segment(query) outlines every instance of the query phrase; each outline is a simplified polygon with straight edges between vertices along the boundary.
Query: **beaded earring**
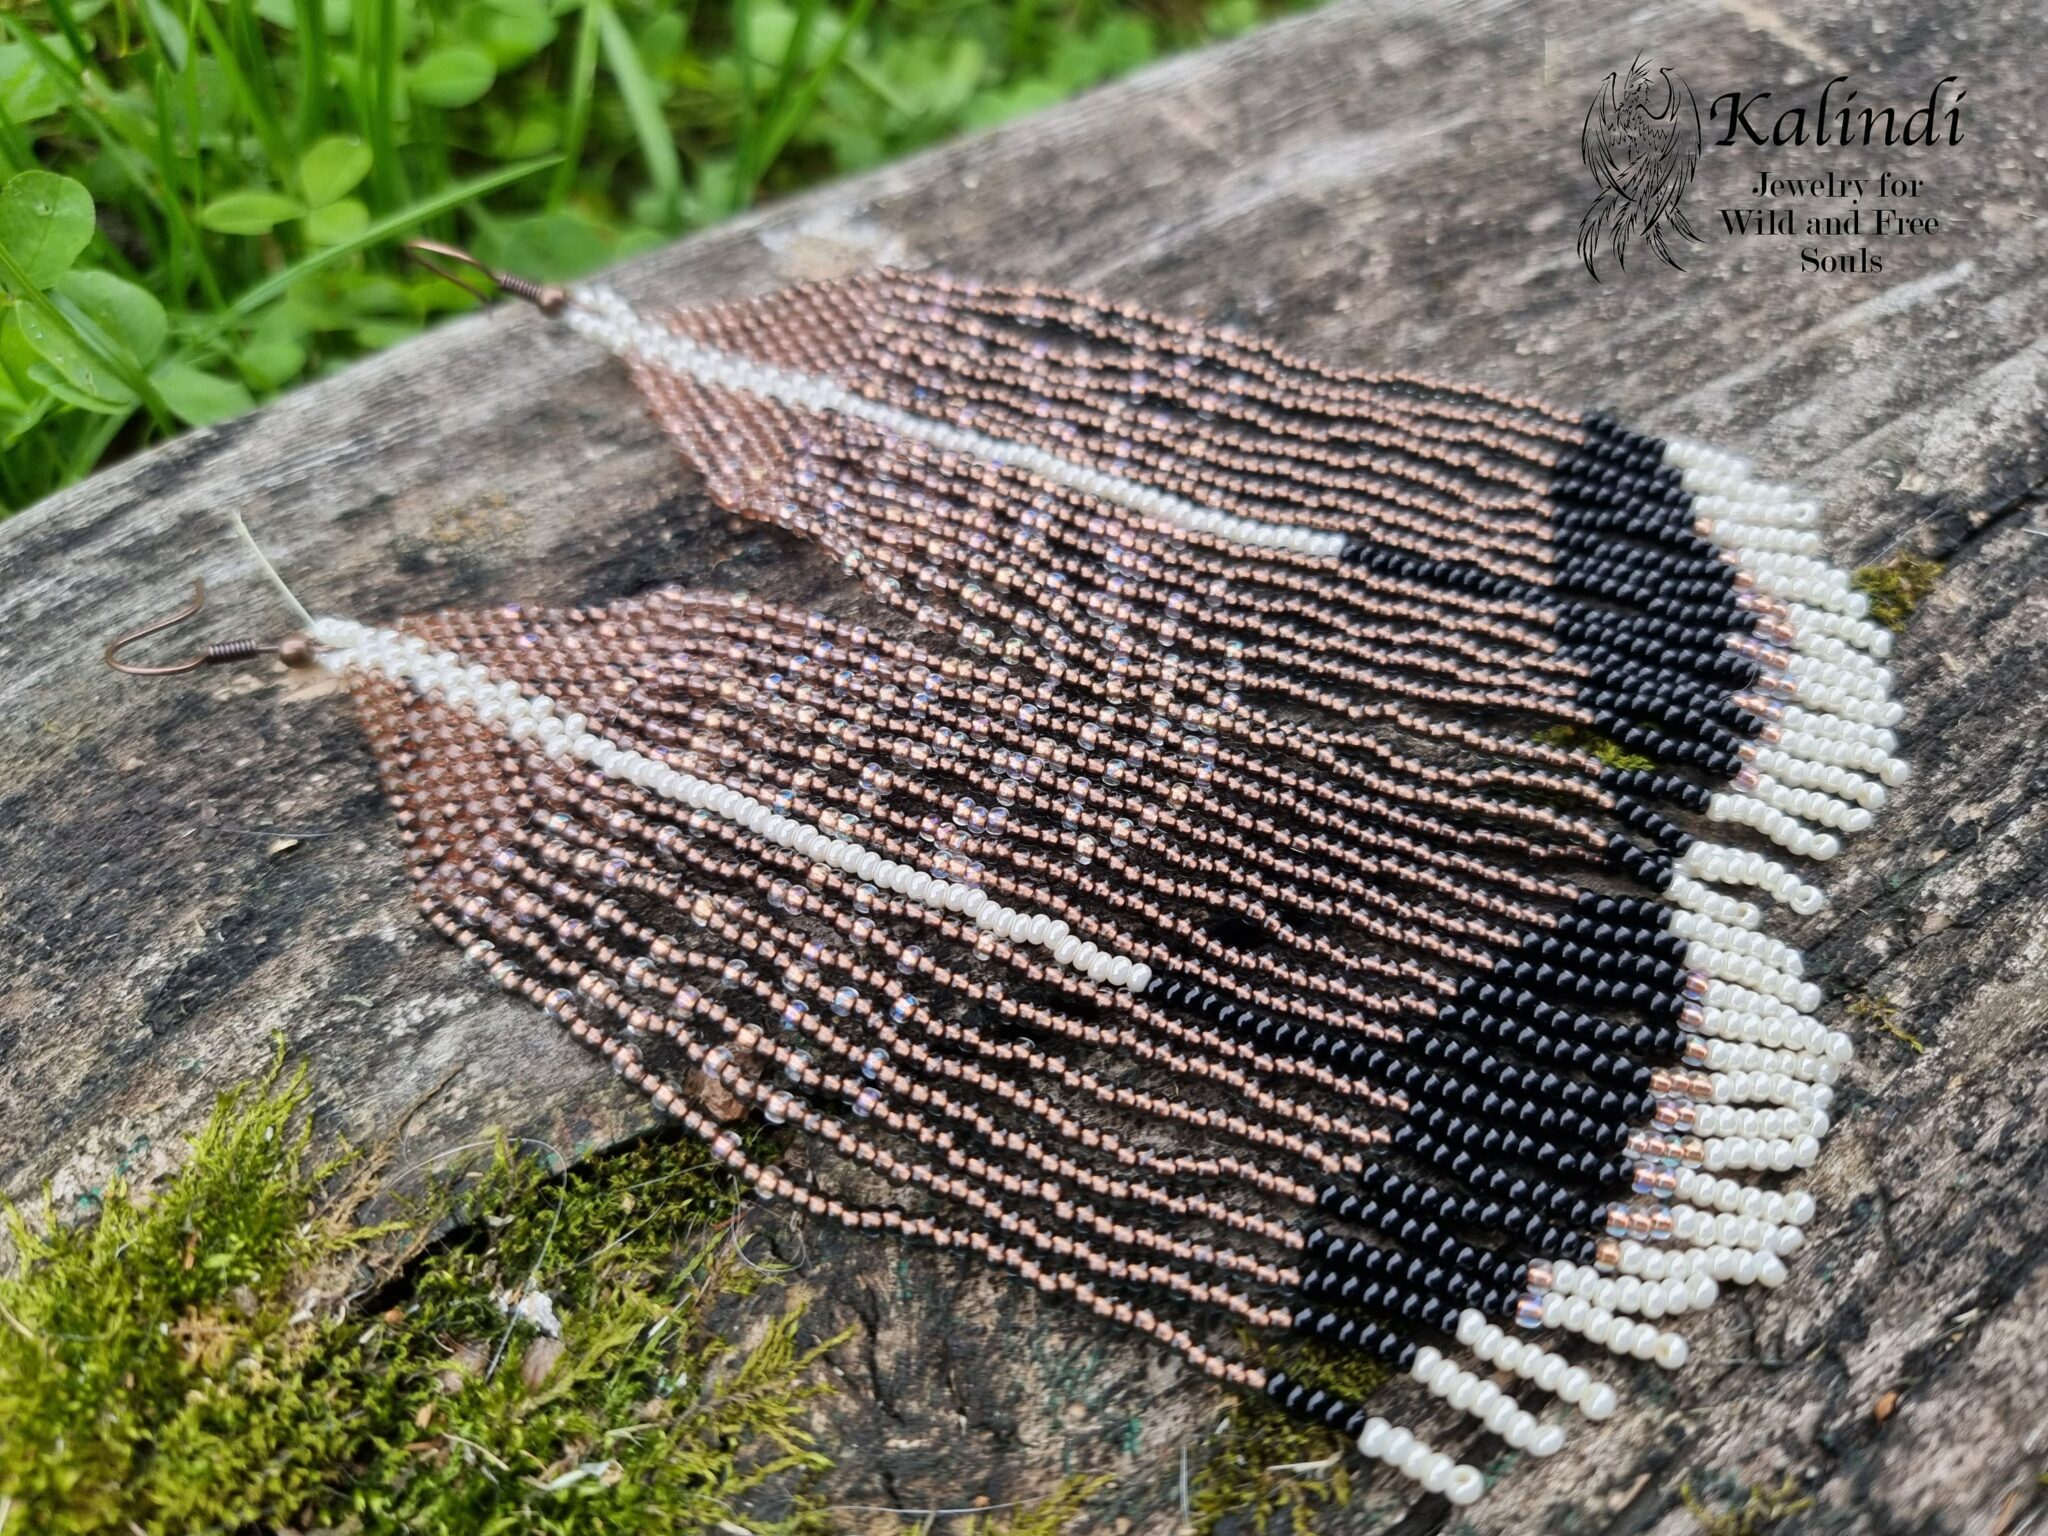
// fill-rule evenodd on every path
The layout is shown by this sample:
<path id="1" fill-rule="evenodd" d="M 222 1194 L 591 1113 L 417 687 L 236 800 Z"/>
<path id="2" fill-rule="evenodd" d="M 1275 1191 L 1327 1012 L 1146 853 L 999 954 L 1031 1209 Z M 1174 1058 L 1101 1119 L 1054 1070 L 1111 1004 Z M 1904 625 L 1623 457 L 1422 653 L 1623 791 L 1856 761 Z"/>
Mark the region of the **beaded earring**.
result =
<path id="1" fill-rule="evenodd" d="M 427 918 L 503 985 L 544 1007 L 766 1195 L 832 1220 L 959 1248 L 1152 1338 L 1211 1375 L 1354 1437 L 1361 1451 L 1461 1504 L 1481 1495 L 1484 1477 L 1340 1395 L 1222 1343 L 1221 1324 L 1368 1353 L 1537 1456 L 1565 1435 L 1480 1373 L 1507 1373 L 1599 1420 L 1616 1411 L 1616 1390 L 1538 1339 L 1546 1332 L 1676 1370 L 1689 1347 L 1667 1322 L 1712 1305 L 1725 1284 L 1782 1284 L 1814 1202 L 1763 1180 L 1814 1162 L 1850 1041 L 1813 1018 L 1821 994 L 1743 886 L 1809 912 L 1822 892 L 1760 851 L 1698 839 L 1681 814 L 1752 827 L 1795 855 L 1828 858 L 1900 781 L 1881 635 L 1813 549 L 1813 510 L 1720 456 L 1480 390 L 1393 375 L 1335 375 L 1253 342 L 1067 296 L 887 273 L 651 322 L 605 292 L 506 284 L 621 355 L 721 503 L 816 539 L 934 640 L 923 644 L 742 598 L 669 589 L 601 607 L 432 614 L 385 628 L 321 619 L 278 654 L 344 676 L 361 712 Z M 760 1112 L 905 1187 L 901 1203 L 847 1200 L 755 1161 L 711 1103 Z M 1590 734 L 1657 759 L 1616 765 L 1578 742 Z M 180 666 L 252 655 L 236 643 Z"/>
<path id="2" fill-rule="evenodd" d="M 1548 722 L 1551 737 L 1593 736 L 1708 779 L 1602 765 L 1594 756 L 1496 736 L 1489 747 L 1585 778 L 1686 877 L 1757 885 L 1806 912 L 1822 898 L 1772 861 L 1687 837 L 1644 802 L 1657 801 L 1753 829 L 1798 856 L 1830 859 L 1910 771 L 1894 754 L 1889 640 L 1844 572 L 1817 559 L 1816 508 L 1724 454 L 1494 392 L 1405 375 L 1335 373 L 1220 329 L 1207 331 L 1073 295 L 884 272 L 648 320 L 607 290 L 547 291 L 549 309 L 626 360 L 662 422 L 726 505 L 818 539 L 878 594 L 967 639 L 1084 666 L 1111 647 L 1135 674 L 1259 695 L 1346 720 L 1424 718 L 1414 706 L 1513 712 Z"/>
<path id="3" fill-rule="evenodd" d="M 1743 1006 L 1672 1005 L 1695 982 L 1681 967 L 1712 945 L 1682 936 L 1689 914 L 1517 867 L 1537 845 L 1452 807 L 1377 821 L 1285 748 L 1196 775 L 1094 680 L 934 654 L 853 625 L 722 595 L 664 590 L 606 607 L 432 614 L 387 629 L 325 618 L 276 648 L 288 665 L 325 668 L 348 681 L 392 803 L 424 915 L 502 986 L 536 1001 L 757 1187 L 823 1218 L 963 1249 L 1161 1342 L 1207 1373 L 1355 1436 L 1362 1450 L 1460 1503 L 1479 1496 L 1482 1476 L 1330 1391 L 1265 1368 L 1215 1342 L 1212 1319 L 1370 1353 L 1538 1456 L 1560 1449 L 1565 1435 L 1455 1357 L 1514 1374 L 1598 1420 L 1616 1410 L 1614 1388 L 1513 1328 L 1560 1331 L 1675 1370 L 1688 1347 L 1660 1321 L 1711 1305 L 1724 1282 L 1779 1284 L 1812 1202 L 1716 1172 L 1810 1163 L 1847 1044 L 1750 991 Z M 906 1186 L 901 1206 L 843 1200 L 757 1162 L 692 1089 L 707 1078 L 740 1104 Z M 1796 988 L 1797 956 L 1761 941 L 1755 980 Z M 1644 1021 L 1598 1004 L 1618 989 L 1654 996 Z M 238 642 L 211 648 L 180 668 L 256 655 Z M 1777 1045 L 1731 1043 L 1769 1017 Z"/>
<path id="4" fill-rule="evenodd" d="M 1600 811 L 1637 836 L 1590 834 L 1610 869 L 1722 926 L 1747 926 L 1751 906 L 1712 887 L 1753 886 L 1805 915 L 1824 894 L 1777 860 L 1686 831 L 1661 806 L 1751 828 L 1797 856 L 1828 860 L 1910 774 L 1896 750 L 1888 636 L 1840 570 L 1817 559 L 1816 508 L 1723 454 L 1496 392 L 1408 375 L 1337 373 L 1225 330 L 1205 330 L 1077 295 L 884 271 L 648 320 L 608 290 L 547 288 L 490 275 L 626 360 L 662 422 L 725 506 L 817 539 L 879 596 L 968 645 L 1063 673 L 1106 664 L 1132 697 L 1196 700 L 1238 741 L 1287 740 L 1362 783 L 1399 745 L 1349 725 L 1386 724 L 1440 746 L 1508 762 L 1514 788 Z M 1550 721 L 1535 738 L 1467 723 L 1479 711 Z M 1448 771 L 1432 785 L 1486 782 Z"/>

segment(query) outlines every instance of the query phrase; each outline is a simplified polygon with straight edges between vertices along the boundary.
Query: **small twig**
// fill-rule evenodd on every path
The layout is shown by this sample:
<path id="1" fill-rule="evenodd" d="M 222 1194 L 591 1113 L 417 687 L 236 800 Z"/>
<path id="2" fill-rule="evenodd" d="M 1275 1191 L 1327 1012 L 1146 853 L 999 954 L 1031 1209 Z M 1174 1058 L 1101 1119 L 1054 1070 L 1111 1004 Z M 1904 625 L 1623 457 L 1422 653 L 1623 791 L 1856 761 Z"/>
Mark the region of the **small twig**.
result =
<path id="1" fill-rule="evenodd" d="M 1341 1452 L 1316 1461 L 1271 1465 L 1265 1468 L 1267 1472 L 1318 1476 L 1327 1473 L 1343 1459 Z"/>
<path id="2" fill-rule="evenodd" d="M 264 575 L 270 582 L 301 628 L 311 630 L 314 619 L 257 542 L 239 512 L 230 512 L 229 522 L 234 531 L 246 545 Z"/>
<path id="3" fill-rule="evenodd" d="M 418 1112 L 442 1093 L 451 1082 L 464 1070 L 466 1063 L 458 1063 L 447 1071 L 431 1086 L 412 1101 L 392 1128 L 388 1139 L 393 1140 L 403 1135 Z"/>

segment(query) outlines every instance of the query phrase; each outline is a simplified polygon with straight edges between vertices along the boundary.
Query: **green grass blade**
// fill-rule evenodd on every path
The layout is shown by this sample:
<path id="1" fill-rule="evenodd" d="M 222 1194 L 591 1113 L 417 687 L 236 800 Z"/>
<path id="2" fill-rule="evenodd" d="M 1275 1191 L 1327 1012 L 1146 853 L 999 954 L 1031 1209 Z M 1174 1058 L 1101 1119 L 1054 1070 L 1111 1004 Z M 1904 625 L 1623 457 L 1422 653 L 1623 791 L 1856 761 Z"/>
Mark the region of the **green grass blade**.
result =
<path id="1" fill-rule="evenodd" d="M 132 418 L 132 414 L 124 416 L 87 416 L 82 413 L 74 413 L 84 418 L 84 427 L 65 459 L 61 472 L 62 483 L 74 483 L 92 472 L 114 439 Z"/>
<path id="2" fill-rule="evenodd" d="M 280 187 L 289 186 L 295 162 L 291 147 L 274 112 L 268 111 L 242 65 L 242 60 L 205 5 L 194 7 L 194 18 L 199 31 L 242 111 L 243 118 L 253 130 L 270 162 L 271 172 Z"/>
<path id="3" fill-rule="evenodd" d="M 559 157 L 552 155 L 533 159 L 473 178 L 372 222 L 350 240 L 319 251 L 274 274 L 245 291 L 201 328 L 206 339 L 216 338 L 234 322 L 252 314 L 289 290 L 294 284 L 342 260 L 405 233 L 422 223 L 557 164 Z"/>
<path id="4" fill-rule="evenodd" d="M 28 140 L 5 107 L 4 102 L 0 102 L 0 158 L 4 158 L 6 171 L 9 176 L 21 170 L 38 168 Z"/>
<path id="5" fill-rule="evenodd" d="M 743 148 L 750 138 L 757 107 L 754 79 L 755 63 L 751 48 L 752 20 L 752 7 L 749 0 L 734 0 L 731 19 L 735 63 L 740 93 L 739 105 L 741 114 L 737 142 Z"/>
<path id="6" fill-rule="evenodd" d="M 167 199 L 167 206 L 176 206 L 181 200 L 178 189 L 187 181 L 186 166 L 175 153 L 170 98 L 175 83 L 168 67 L 160 58 L 153 73 L 152 94 L 157 136 L 155 159 L 158 173 L 170 195 Z M 193 276 L 190 266 L 188 245 L 173 232 L 164 252 L 166 271 L 158 296 L 165 301 L 167 309 L 187 307 Z"/>
<path id="7" fill-rule="evenodd" d="M 853 38 L 874 8 L 874 0 L 857 0 L 835 41 L 793 99 L 787 101 L 759 137 L 758 156 L 750 164 L 738 190 L 743 199 L 750 200 L 761 178 L 765 176 L 792 136 L 813 111 L 826 83 L 838 68 Z M 800 51 L 792 41 L 792 57 Z"/>
<path id="8" fill-rule="evenodd" d="M 81 61 L 92 58 L 93 51 L 83 31 L 78 25 L 70 0 L 47 0 L 47 7 L 59 30 Z"/>
<path id="9" fill-rule="evenodd" d="M 226 299 L 203 238 L 188 210 L 202 201 L 199 156 L 183 157 L 177 153 L 170 112 L 170 93 L 178 83 L 160 60 L 156 76 L 157 139 L 156 161 L 168 195 L 164 202 L 169 230 L 166 253 L 175 298 L 183 299 L 181 278 L 188 267 L 210 306 L 218 309 Z"/>
<path id="10" fill-rule="evenodd" d="M 1011 0 L 1008 21 L 1006 45 L 1006 58 L 1013 62 L 1025 57 L 1038 16 L 1038 0 Z"/>
<path id="11" fill-rule="evenodd" d="M 403 203 L 407 199 L 406 182 L 395 135 L 400 66 L 396 6 L 393 0 L 357 0 L 353 14 L 356 93 L 354 105 L 358 134 L 373 151 L 372 179 L 378 204 L 389 206 Z"/>
<path id="12" fill-rule="evenodd" d="M 786 41 L 782 57 L 778 62 L 761 116 L 771 124 L 780 117 L 796 80 L 801 73 L 818 17 L 821 0 L 798 0 L 794 24 Z M 756 174 L 765 167 L 757 158 L 762 151 L 758 131 L 748 159 L 754 163 Z M 767 156 L 772 160 L 772 149 Z"/>
<path id="13" fill-rule="evenodd" d="M 280 142 L 290 146 L 291 142 L 278 93 L 272 58 L 264 45 L 258 20 L 248 0 L 230 0 L 228 11 L 229 36 L 264 121 Z M 194 11 L 204 10 L 204 4 L 194 4 Z"/>
<path id="14" fill-rule="evenodd" d="M 570 77 L 570 96 L 561 146 L 562 162 L 551 182 L 546 205 L 549 211 L 559 210 L 573 189 L 590 124 L 600 41 L 597 20 L 598 0 L 591 0 L 582 7 Z"/>
<path id="15" fill-rule="evenodd" d="M 297 118 L 293 137 L 298 144 L 307 145 L 317 138 L 328 121 L 328 64 L 323 0 L 295 0 L 296 36 L 298 45 L 299 75 Z"/>
<path id="16" fill-rule="evenodd" d="M 671 219 L 680 210 L 682 189 L 681 165 L 676 146 L 662 111 L 657 90 L 647 72 L 629 33 L 607 0 L 589 0 L 597 20 L 604 60 L 620 91 L 653 186 Z"/>

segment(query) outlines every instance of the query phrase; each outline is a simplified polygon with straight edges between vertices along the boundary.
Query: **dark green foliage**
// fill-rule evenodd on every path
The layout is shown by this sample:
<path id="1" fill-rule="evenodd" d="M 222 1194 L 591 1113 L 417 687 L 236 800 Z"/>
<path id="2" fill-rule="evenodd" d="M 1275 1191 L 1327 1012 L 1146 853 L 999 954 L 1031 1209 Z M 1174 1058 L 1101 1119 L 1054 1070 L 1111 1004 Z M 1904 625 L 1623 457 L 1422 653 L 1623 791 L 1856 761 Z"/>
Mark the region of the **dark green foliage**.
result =
<path id="1" fill-rule="evenodd" d="M 463 242 L 494 263 L 537 279 L 561 280 L 723 218 L 764 196 L 800 188 L 1059 100 L 1175 48 L 1240 30 L 1301 0 L 858 0 L 743 0 L 725 7 L 624 0 L 47 0 L 47 5 L 0 7 L 0 509 L 19 508 L 119 454 L 191 425 L 222 420 L 281 390 L 411 334 L 469 297 L 401 262 L 394 242 L 415 232 Z"/>
<path id="2" fill-rule="evenodd" d="M 1630 752 L 1610 738 L 1602 734 L 1572 726 L 1560 725 L 1536 732 L 1533 739 L 1554 746 L 1590 753 L 1606 766 L 1621 770 L 1655 770 L 1659 765 L 1647 756 Z"/>
<path id="3" fill-rule="evenodd" d="M 1944 568 L 1942 563 L 1910 552 L 1900 552 L 1883 562 L 1857 569 L 1852 578 L 1852 586 L 1870 598 L 1869 619 L 1896 632 L 1903 630 L 1913 611 L 1932 590 Z"/>
<path id="4" fill-rule="evenodd" d="M 1232 1530 L 1256 1533 L 1281 1530 L 1308 1536 L 1317 1512 L 1350 1503 L 1352 1471 L 1360 1465 L 1351 1441 L 1334 1431 L 1305 1424 L 1262 1396 L 1248 1395 L 1230 1407 L 1229 1421 L 1190 1478 L 1190 1511 L 1196 1533 L 1206 1536 L 1229 1518 Z M 1373 1360 L 1338 1352 L 1311 1340 L 1284 1351 L 1268 1351 L 1262 1363 L 1361 1404 L 1389 1378 L 1388 1368 Z"/>
<path id="5" fill-rule="evenodd" d="M 736 1348 L 708 1330 L 715 1300 L 766 1282 L 736 1251 L 734 1225 L 745 1209 L 739 1190 L 691 1145 L 654 1141 L 609 1155 L 566 1177 L 504 1148 L 403 1220 L 365 1228 L 358 1216 L 382 1179 L 373 1157 L 319 1164 L 311 1157 L 303 1076 L 226 1096 L 179 1173 L 146 1201 L 118 1183 L 104 1191 L 96 1220 L 64 1228 L 50 1211 L 13 1222 L 14 1268 L 0 1283 L 0 1501 L 17 1529 L 45 1533 L 275 1529 L 449 1533 L 715 1530 L 724 1519 L 757 1533 L 824 1529 L 806 1475 L 830 1465 L 800 1427 L 805 1401 L 824 1389 L 793 1312 Z M 559 1341 L 507 1310 L 518 1297 L 545 1294 L 560 1325 Z M 452 1240 L 427 1242 L 450 1213 L 463 1217 Z"/>

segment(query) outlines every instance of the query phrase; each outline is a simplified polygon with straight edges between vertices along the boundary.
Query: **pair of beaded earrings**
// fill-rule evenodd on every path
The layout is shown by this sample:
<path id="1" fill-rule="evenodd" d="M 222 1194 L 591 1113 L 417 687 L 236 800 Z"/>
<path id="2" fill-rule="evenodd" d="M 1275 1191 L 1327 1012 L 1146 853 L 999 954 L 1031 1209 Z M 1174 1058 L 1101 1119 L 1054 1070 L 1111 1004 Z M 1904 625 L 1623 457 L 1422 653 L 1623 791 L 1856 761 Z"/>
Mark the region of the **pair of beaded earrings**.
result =
<path id="1" fill-rule="evenodd" d="M 566 291 L 498 280 L 625 360 L 660 420 L 723 506 L 818 542 L 925 641 L 733 596 L 669 589 L 601 606 L 428 614 L 387 627 L 320 618 L 278 654 L 345 677 L 361 715 L 427 919 L 503 985 L 545 1008 L 752 1184 L 821 1218 L 959 1249 L 1152 1338 L 1202 1371 L 1355 1438 L 1360 1451 L 1462 1505 L 1484 1492 L 1484 1476 L 1324 1386 L 1262 1366 L 1248 1340 L 1304 1335 L 1387 1362 L 1521 1450 L 1551 1455 L 1566 1431 L 1489 1379 L 1504 1373 L 1598 1421 L 1618 1394 L 1572 1354 L 1685 1363 L 1679 1320 L 1734 1284 L 1781 1284 L 1814 1201 L 1764 1182 L 1814 1162 L 1850 1040 L 1813 1018 L 1821 997 L 1769 914 L 1817 910 L 1823 893 L 1755 842 L 1825 861 L 1900 782 L 1884 633 L 1817 547 L 1816 509 L 1723 454 L 1467 385 L 1321 368 L 1257 341 L 1062 292 L 885 272 L 653 319 L 600 287 Z M 842 1198 L 756 1161 L 709 1103 L 737 1103 L 893 1180 L 899 1203 Z M 1749 829 L 1746 844 L 1707 841 L 1701 820 Z M 187 665 L 252 654 L 233 643 Z"/>

